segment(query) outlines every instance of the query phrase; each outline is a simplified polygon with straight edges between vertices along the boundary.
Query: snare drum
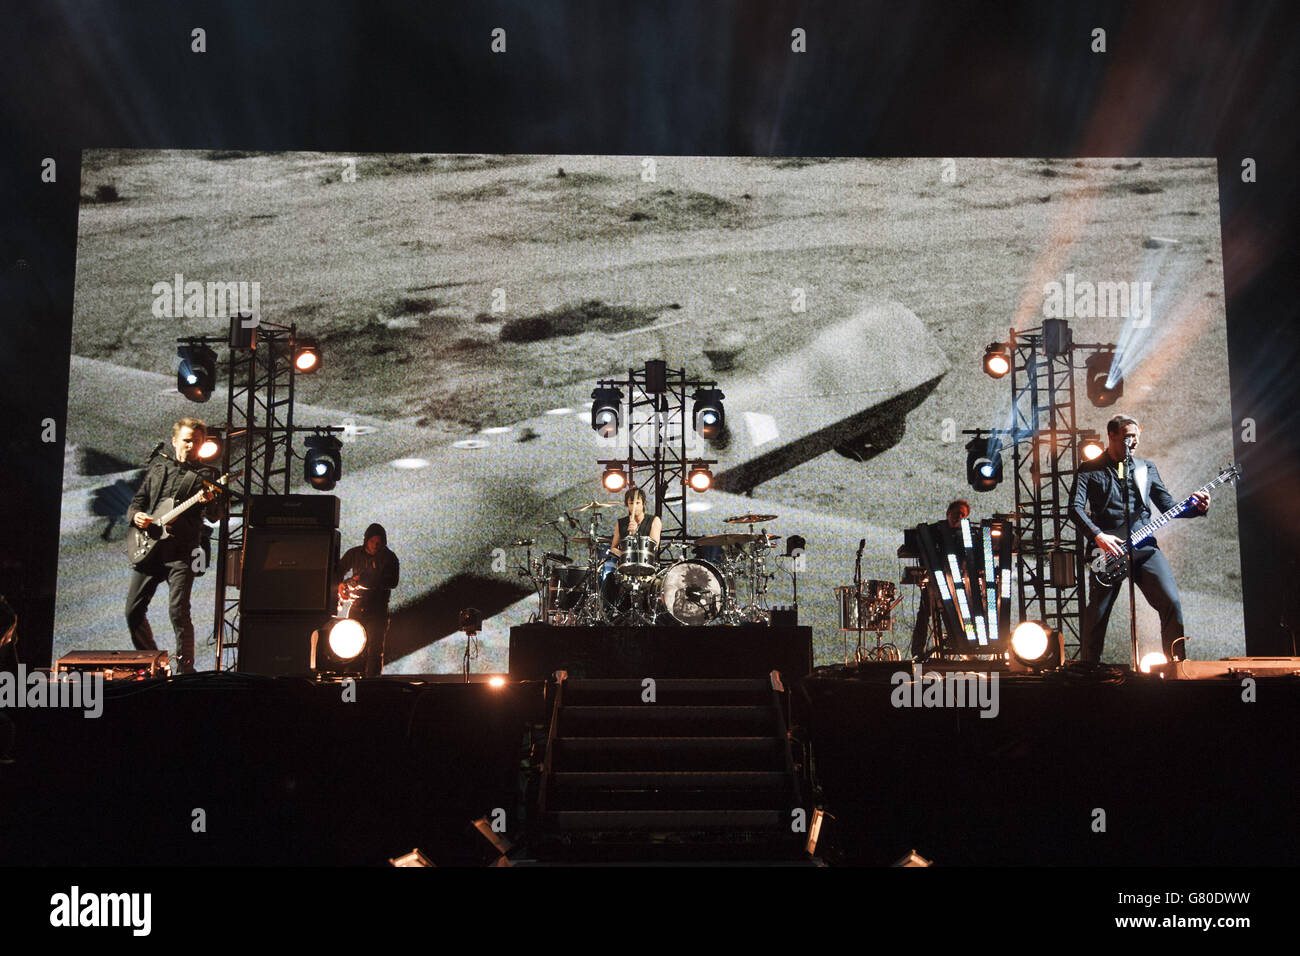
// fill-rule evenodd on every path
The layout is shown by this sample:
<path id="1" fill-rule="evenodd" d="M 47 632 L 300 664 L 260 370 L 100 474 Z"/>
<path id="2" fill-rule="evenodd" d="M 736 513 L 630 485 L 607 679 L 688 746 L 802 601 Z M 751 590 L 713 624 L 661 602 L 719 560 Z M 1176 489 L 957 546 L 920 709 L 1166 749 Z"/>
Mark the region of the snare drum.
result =
<path id="1" fill-rule="evenodd" d="M 633 535 L 626 538 L 621 544 L 623 552 L 618 568 L 619 573 L 626 577 L 636 577 L 653 576 L 658 569 L 655 553 L 655 543 L 651 537 L 643 535 Z"/>
<path id="2" fill-rule="evenodd" d="M 660 606 L 673 620 L 685 625 L 706 625 L 715 622 L 722 614 L 726 606 L 728 588 L 723 574 L 712 564 L 700 559 L 691 559 L 678 562 L 660 572 L 655 580 L 653 590 L 657 593 Z"/>

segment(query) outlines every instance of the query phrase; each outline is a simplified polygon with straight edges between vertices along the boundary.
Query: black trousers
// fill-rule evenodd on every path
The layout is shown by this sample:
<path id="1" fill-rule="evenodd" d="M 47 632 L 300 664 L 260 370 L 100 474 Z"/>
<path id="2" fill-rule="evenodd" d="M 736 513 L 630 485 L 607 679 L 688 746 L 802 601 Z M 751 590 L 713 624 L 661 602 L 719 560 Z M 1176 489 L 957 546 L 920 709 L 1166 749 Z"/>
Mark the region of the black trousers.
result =
<path id="1" fill-rule="evenodd" d="M 1162 647 L 1167 658 L 1173 660 L 1174 643 L 1185 636 L 1180 596 L 1170 565 L 1161 551 L 1153 546 L 1136 549 L 1134 556 L 1134 583 L 1160 617 Z M 1116 599 L 1122 589 L 1128 589 L 1127 578 L 1110 587 L 1101 586 L 1090 574 L 1089 579 L 1089 600 L 1084 612 L 1081 660 L 1098 663 L 1103 650 L 1109 618 Z M 1178 648 L 1181 654 L 1182 644 Z"/>
<path id="2" fill-rule="evenodd" d="M 364 653 L 365 659 L 365 677 L 379 676 L 382 670 L 385 640 L 389 624 L 389 618 L 386 612 L 380 615 L 357 615 L 356 618 L 366 630 L 367 641 Z"/>
<path id="3" fill-rule="evenodd" d="M 930 628 L 930 621 L 933 610 L 933 587 L 928 581 L 921 588 L 917 615 L 913 630 L 910 656 L 914 659 L 920 659 L 924 656 Z"/>
<path id="4" fill-rule="evenodd" d="M 192 673 L 194 661 L 194 628 L 191 617 L 191 592 L 195 574 L 188 564 L 175 563 L 171 565 L 160 565 L 132 571 L 126 601 L 126 618 L 134 648 L 141 650 L 158 650 L 147 616 L 148 607 L 159 585 L 165 580 L 169 590 L 169 614 L 176 641 L 174 673 Z"/>

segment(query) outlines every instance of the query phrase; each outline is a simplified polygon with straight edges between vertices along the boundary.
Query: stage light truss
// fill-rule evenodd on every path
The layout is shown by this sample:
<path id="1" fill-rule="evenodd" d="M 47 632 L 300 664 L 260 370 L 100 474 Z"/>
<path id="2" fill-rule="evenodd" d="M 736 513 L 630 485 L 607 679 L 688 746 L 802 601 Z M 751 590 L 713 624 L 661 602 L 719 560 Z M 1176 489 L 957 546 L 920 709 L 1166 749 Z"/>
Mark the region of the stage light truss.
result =
<path id="1" fill-rule="evenodd" d="M 215 624 L 216 670 L 235 669 L 238 653 L 240 596 L 239 565 L 244 548 L 246 504 L 252 495 L 289 495 L 293 476 L 293 439 L 297 432 L 341 433 L 338 427 L 296 428 L 293 421 L 296 345 L 306 341 L 297 336 L 296 328 L 260 321 L 250 347 L 231 347 L 229 356 L 226 423 L 220 472 L 233 474 L 226 507 L 219 525 L 218 546 L 214 556 L 216 592 Z M 232 341 L 223 338 L 212 341 L 230 345 Z"/>
<path id="2" fill-rule="evenodd" d="M 1096 434 L 1079 430 L 1076 413 L 1076 379 L 1092 356 L 1114 352 L 1114 344 L 1076 344 L 1066 322 L 1054 319 L 1052 325 L 1020 331 L 1010 330 L 1008 342 L 1010 356 L 1011 428 L 973 433 L 1013 449 L 1015 505 L 1018 546 L 1015 553 L 1019 619 L 1038 619 L 1065 636 L 1072 657 L 1077 656 L 1082 629 L 1085 546 L 1069 514 L 1069 490 L 1077 467 L 1082 439 Z M 1074 575 L 1052 575 L 1054 554 L 1059 567 L 1062 559 L 1074 565 Z"/>
<path id="3" fill-rule="evenodd" d="M 702 457 L 692 422 L 687 417 L 693 395 L 700 390 L 716 390 L 717 382 L 691 379 L 684 370 L 671 369 L 652 360 L 642 369 L 629 368 L 627 377 L 622 379 L 602 379 L 596 383 L 596 393 L 608 395 L 618 392 L 620 396 L 620 426 L 614 440 L 622 444 L 625 455 L 617 458 L 602 458 L 596 463 L 603 469 L 622 468 L 630 484 L 645 487 L 648 471 L 654 501 L 662 522 L 661 542 L 688 540 L 686 505 L 690 472 L 716 464 L 718 459 Z"/>

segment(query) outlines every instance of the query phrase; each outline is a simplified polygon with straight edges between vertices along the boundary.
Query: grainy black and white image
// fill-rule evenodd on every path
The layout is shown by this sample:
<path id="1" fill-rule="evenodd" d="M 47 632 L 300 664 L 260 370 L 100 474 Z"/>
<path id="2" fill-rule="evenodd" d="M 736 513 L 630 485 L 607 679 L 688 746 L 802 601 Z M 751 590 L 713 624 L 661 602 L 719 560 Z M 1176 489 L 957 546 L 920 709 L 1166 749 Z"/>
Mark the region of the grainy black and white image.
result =
<path id="1" fill-rule="evenodd" d="M 504 672 L 509 629 L 537 613 L 537 593 L 519 573 L 525 550 L 587 558 L 566 516 L 600 515 L 598 537 L 611 534 L 623 497 L 603 490 L 598 459 L 618 456 L 589 426 L 594 383 L 656 360 L 719 383 L 732 433 L 726 448 L 710 447 L 717 487 L 687 498 L 689 536 L 736 531 L 724 518 L 749 513 L 776 516 L 752 530 L 778 536 L 766 559 L 767 605 L 792 603 L 788 537 L 807 539 L 798 585 L 799 623 L 811 625 L 817 664 L 842 660 L 845 646 L 834 588 L 852 584 L 858 541 L 863 540 L 862 578 L 899 583 L 903 529 L 941 520 L 950 500 L 968 498 L 973 520 L 1015 511 L 1009 449 L 1004 481 L 986 493 L 967 485 L 965 430 L 1005 428 L 1013 404 L 1009 382 L 983 373 L 985 346 L 1053 318 L 1068 318 L 1075 342 L 1116 344 L 1124 391 L 1111 407 L 1094 407 L 1080 390 L 1077 424 L 1102 433 L 1115 412 L 1141 421 L 1143 450 L 1176 498 L 1193 492 L 1233 459 L 1216 161 L 1209 159 L 830 159 L 88 150 L 83 159 L 54 656 L 73 649 L 130 648 L 124 617 L 126 512 L 147 454 L 183 415 L 220 425 L 225 391 L 198 405 L 176 393 L 176 338 L 225 334 L 228 318 L 186 312 L 186 283 L 238 283 L 266 321 L 292 326 L 319 341 L 322 369 L 297 381 L 296 423 L 342 427 L 341 533 L 346 550 L 376 521 L 401 562 L 384 673 L 456 673 L 466 646 L 456 615 L 471 604 L 485 617 L 473 670 Z M 1202 520 L 1180 522 L 1159 537 L 1181 591 L 1189 655 L 1203 660 L 1244 653 L 1235 497 L 1225 490 Z M 212 668 L 212 574 L 193 586 L 198 668 Z M 884 639 L 908 652 L 918 589 L 898 584 L 903 600 Z M 1127 661 L 1127 593 L 1116 603 L 1104 660 Z M 1161 648 L 1157 614 L 1138 596 L 1138 634 L 1143 651 Z M 165 599 L 151 613 L 161 647 L 170 646 Z M 618 506 L 574 512 L 592 501 Z"/>

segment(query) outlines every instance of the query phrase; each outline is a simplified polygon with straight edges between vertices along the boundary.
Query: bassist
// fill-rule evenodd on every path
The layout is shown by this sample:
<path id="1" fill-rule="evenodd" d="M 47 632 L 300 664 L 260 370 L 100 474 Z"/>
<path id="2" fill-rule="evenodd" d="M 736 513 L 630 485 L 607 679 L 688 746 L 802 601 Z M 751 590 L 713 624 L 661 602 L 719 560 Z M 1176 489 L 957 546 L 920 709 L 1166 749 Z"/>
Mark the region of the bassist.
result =
<path id="1" fill-rule="evenodd" d="M 190 600 L 193 581 L 200 569 L 196 565 L 201 558 L 200 543 L 203 513 L 214 521 L 219 515 L 220 503 L 214 500 L 215 492 L 205 488 L 195 468 L 198 461 L 198 450 L 205 437 L 206 424 L 195 418 L 183 418 L 174 424 L 171 443 L 175 458 L 157 454 L 151 457 L 144 479 L 129 508 L 126 518 L 135 528 L 148 529 L 154 517 L 165 513 L 173 505 L 202 492 L 203 507 L 194 506 L 171 522 L 168 537 L 163 538 L 141 563 L 133 567 L 125 607 L 127 622 L 134 648 L 142 650 L 157 650 L 147 615 L 149 604 L 158 586 L 164 581 L 168 583 L 170 620 L 176 636 L 175 672 L 192 674 L 194 659 L 194 627 L 191 619 Z"/>
<path id="2" fill-rule="evenodd" d="M 1177 506 L 1152 462 L 1132 457 L 1132 469 L 1125 466 L 1126 459 L 1139 444 L 1141 427 L 1134 417 L 1116 414 L 1107 424 L 1108 450 L 1093 461 L 1079 465 L 1071 492 L 1071 515 L 1083 536 L 1105 555 L 1121 555 L 1128 531 L 1125 525 L 1125 484 L 1132 526 L 1136 529 L 1150 518 L 1153 506 L 1162 513 Z M 1133 551 L 1134 583 L 1160 616 L 1163 651 L 1168 661 L 1183 658 L 1184 626 L 1179 592 L 1167 559 L 1152 538 Z M 1089 593 L 1083 621 L 1081 660 L 1100 662 L 1109 617 L 1122 582 L 1106 586 L 1093 577 L 1089 583 Z M 1191 496 L 1191 506 L 1181 517 L 1195 517 L 1205 514 L 1211 501 L 1208 494 L 1198 492 Z"/>

